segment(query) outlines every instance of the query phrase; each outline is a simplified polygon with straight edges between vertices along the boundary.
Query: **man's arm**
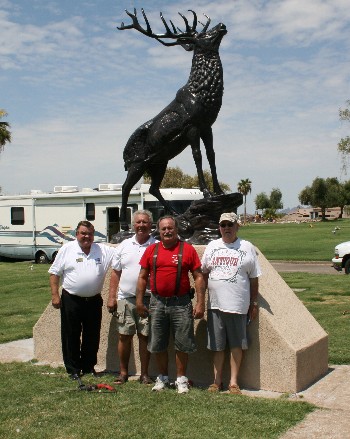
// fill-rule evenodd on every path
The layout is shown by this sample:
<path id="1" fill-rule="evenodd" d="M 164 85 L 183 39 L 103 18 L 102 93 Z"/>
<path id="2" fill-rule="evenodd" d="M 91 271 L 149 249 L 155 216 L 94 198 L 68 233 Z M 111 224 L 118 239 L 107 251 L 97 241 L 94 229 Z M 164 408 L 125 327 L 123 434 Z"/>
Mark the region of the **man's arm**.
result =
<path id="1" fill-rule="evenodd" d="M 258 291 L 259 287 L 258 286 L 258 277 L 254 278 L 250 278 L 250 305 L 248 313 L 250 320 L 254 320 L 257 317 L 258 313 L 258 303 L 257 305 Z"/>
<path id="2" fill-rule="evenodd" d="M 51 291 L 52 299 L 52 306 L 58 310 L 61 306 L 61 300 L 59 292 L 60 278 L 61 277 L 54 274 L 50 274 L 50 279 L 49 277 Z"/>
<path id="3" fill-rule="evenodd" d="M 147 308 L 144 304 L 143 302 L 144 296 L 146 290 L 149 274 L 149 269 L 145 268 L 142 267 L 139 274 L 136 291 L 136 306 L 137 312 L 140 316 L 144 316 L 148 313 L 148 309 Z"/>
<path id="4" fill-rule="evenodd" d="M 107 306 L 109 312 L 114 312 L 117 306 L 117 293 L 121 275 L 122 271 L 118 271 L 113 269 L 111 273 L 110 279 L 109 290 L 109 295 L 108 299 Z"/>
<path id="5" fill-rule="evenodd" d="M 205 282 L 201 268 L 198 268 L 198 269 L 192 272 L 193 277 L 194 279 L 196 294 L 196 304 L 194 308 L 193 313 L 194 318 L 199 319 L 200 319 L 204 316 L 205 308 L 205 293 L 206 289 Z"/>

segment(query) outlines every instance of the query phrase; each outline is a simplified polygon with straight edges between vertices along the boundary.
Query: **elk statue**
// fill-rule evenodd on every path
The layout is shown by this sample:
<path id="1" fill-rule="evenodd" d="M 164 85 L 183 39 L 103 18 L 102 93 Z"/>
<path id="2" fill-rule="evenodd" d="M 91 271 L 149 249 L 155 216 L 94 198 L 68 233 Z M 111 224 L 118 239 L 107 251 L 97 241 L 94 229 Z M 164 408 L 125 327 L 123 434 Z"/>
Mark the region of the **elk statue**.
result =
<path id="1" fill-rule="evenodd" d="M 138 20 L 136 10 L 132 13 L 125 11 L 132 20 L 132 24 L 127 25 L 121 24 L 118 30 L 134 29 L 166 46 L 181 45 L 186 51 L 193 51 L 192 67 L 188 81 L 177 93 L 175 99 L 156 116 L 142 125 L 131 135 L 124 149 L 123 156 L 127 176 L 122 188 L 122 204 L 120 216 L 121 229 L 128 230 L 126 215 L 127 203 L 130 192 L 146 171 L 150 177 L 151 181 L 149 192 L 153 195 L 170 211 L 174 212 L 163 198 L 159 189 L 169 161 L 190 145 L 197 171 L 200 186 L 205 198 L 212 196 L 204 179 L 200 146 L 200 139 L 203 141 L 212 176 L 214 193 L 218 195 L 223 194 L 218 181 L 216 170 L 213 142 L 212 126 L 216 119 L 222 105 L 223 87 L 223 71 L 219 53 L 219 47 L 223 36 L 227 33 L 226 26 L 221 23 L 209 30 L 210 18 L 204 14 L 207 20 L 200 32 L 196 30 L 198 22 L 196 12 L 189 10 L 193 15 L 193 22 L 190 26 L 186 17 L 180 13 L 185 25 L 185 31 L 180 31 L 170 19 L 171 29 L 160 12 L 160 16 L 165 28 L 165 34 L 153 34 L 146 13 L 141 9 L 146 26 L 142 27 Z"/>

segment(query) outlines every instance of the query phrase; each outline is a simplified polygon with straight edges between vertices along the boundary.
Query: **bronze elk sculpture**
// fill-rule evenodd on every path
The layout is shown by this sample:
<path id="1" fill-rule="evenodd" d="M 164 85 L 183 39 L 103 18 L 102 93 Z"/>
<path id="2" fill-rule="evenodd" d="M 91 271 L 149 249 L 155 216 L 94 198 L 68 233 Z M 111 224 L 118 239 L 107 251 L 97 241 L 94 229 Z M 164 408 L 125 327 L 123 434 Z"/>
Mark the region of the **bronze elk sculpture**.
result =
<path id="1" fill-rule="evenodd" d="M 156 116 L 142 125 L 131 135 L 124 149 L 123 156 L 127 176 L 122 188 L 122 204 L 120 216 L 121 229 L 127 230 L 126 213 L 128 198 L 131 190 L 147 171 L 151 181 L 149 192 L 157 198 L 169 211 L 174 212 L 162 196 L 159 188 L 163 179 L 169 161 L 190 145 L 197 170 L 200 188 L 205 198 L 212 195 L 209 190 L 204 179 L 200 146 L 200 138 L 203 141 L 212 176 L 214 193 L 218 195 L 223 194 L 218 181 L 216 170 L 212 128 L 222 105 L 223 87 L 223 71 L 219 53 L 219 47 L 223 36 L 227 33 L 226 26 L 221 23 L 209 30 L 210 18 L 205 15 L 207 21 L 200 32 L 196 30 L 198 22 L 196 12 L 189 10 L 193 15 L 193 24 L 189 25 L 187 18 L 180 13 L 186 28 L 183 32 L 170 21 L 171 29 L 160 12 L 160 16 L 165 28 L 165 34 L 154 34 L 151 28 L 145 12 L 141 9 L 146 28 L 140 25 L 134 8 L 134 13 L 126 12 L 132 20 L 132 24 L 127 25 L 121 24 L 118 30 L 134 29 L 166 46 L 181 45 L 186 51 L 193 51 L 192 65 L 189 78 L 186 84 L 179 89 L 174 100 Z"/>

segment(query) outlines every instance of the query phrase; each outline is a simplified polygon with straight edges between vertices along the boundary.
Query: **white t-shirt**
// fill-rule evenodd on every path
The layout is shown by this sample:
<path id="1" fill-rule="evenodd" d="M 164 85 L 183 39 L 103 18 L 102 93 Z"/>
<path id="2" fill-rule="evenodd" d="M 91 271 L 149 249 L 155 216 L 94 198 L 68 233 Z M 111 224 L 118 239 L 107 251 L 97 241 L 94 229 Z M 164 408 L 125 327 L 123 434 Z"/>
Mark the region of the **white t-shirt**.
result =
<path id="1" fill-rule="evenodd" d="M 71 294 L 83 297 L 91 297 L 97 294 L 101 293 L 103 286 L 106 274 L 110 266 L 116 248 L 103 244 L 92 243 L 89 255 L 86 255 L 81 248 L 76 240 L 63 245 L 58 252 L 56 257 L 48 273 L 62 277 L 62 287 Z"/>
<path id="2" fill-rule="evenodd" d="M 206 248 L 202 260 L 202 269 L 203 273 L 209 273 L 208 284 L 209 295 L 208 304 L 208 309 L 218 309 L 224 312 L 243 314 L 247 314 L 250 303 L 250 278 L 255 278 L 261 275 L 260 267 L 257 258 L 257 253 L 254 246 L 250 242 L 237 238 L 235 242 L 230 244 L 224 243 L 222 237 L 209 243 Z"/>
<path id="3" fill-rule="evenodd" d="M 136 288 L 138 277 L 140 272 L 140 268 L 139 262 L 144 252 L 148 246 L 156 242 L 155 238 L 152 236 L 143 244 L 139 244 L 135 236 L 123 241 L 116 249 L 115 255 L 112 262 L 112 268 L 117 271 L 122 271 L 118 287 L 118 300 L 136 296 Z M 149 285 L 148 284 L 145 295 L 150 295 Z"/>

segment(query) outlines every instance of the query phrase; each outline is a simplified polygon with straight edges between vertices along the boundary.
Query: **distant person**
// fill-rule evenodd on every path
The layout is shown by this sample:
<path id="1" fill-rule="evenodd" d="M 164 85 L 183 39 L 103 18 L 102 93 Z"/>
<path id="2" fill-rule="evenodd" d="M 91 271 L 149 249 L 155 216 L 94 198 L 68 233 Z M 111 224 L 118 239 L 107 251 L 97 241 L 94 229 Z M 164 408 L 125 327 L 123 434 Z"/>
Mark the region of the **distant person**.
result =
<path id="1" fill-rule="evenodd" d="M 63 358 L 66 370 L 72 379 L 77 379 L 82 374 L 90 373 L 95 374 L 94 368 L 97 363 L 97 354 L 99 347 L 103 300 L 101 294 L 106 274 L 111 264 L 115 249 L 108 245 L 94 243 L 94 226 L 88 221 L 80 221 L 76 230 L 76 240 L 63 245 L 58 252 L 54 262 L 49 270 L 52 299 L 52 304 L 54 308 L 60 309 L 61 315 L 61 333 Z M 62 283 L 62 293 L 60 297 L 59 291 L 60 279 Z"/>
<path id="2" fill-rule="evenodd" d="M 239 227 L 238 218 L 235 213 L 223 213 L 219 219 L 220 232 L 222 237 L 209 243 L 206 248 L 202 260 L 203 275 L 209 291 L 207 317 L 208 349 L 214 352 L 213 356 L 214 368 L 214 383 L 209 387 L 209 391 L 216 392 L 222 389 L 222 374 L 224 362 L 226 345 L 228 344 L 230 351 L 230 375 L 229 392 L 235 394 L 242 394 L 237 381 L 243 353 L 248 347 L 246 331 L 247 319 L 254 320 L 258 313 L 258 278 L 261 274 L 255 247 L 249 242 L 237 237 L 237 232 Z"/>
<path id="3" fill-rule="evenodd" d="M 141 268 L 137 288 L 137 295 L 136 304 L 138 313 L 142 316 L 146 316 L 149 312 L 143 301 L 149 277 L 152 293 L 149 310 L 150 320 L 150 330 L 148 350 L 155 355 L 156 362 L 159 374 L 152 391 L 161 391 L 169 386 L 168 365 L 168 347 L 170 331 L 174 337 L 176 368 L 177 379 L 175 383 L 178 393 L 185 393 L 189 391 L 188 379 L 186 373 L 189 353 L 195 352 L 196 348 L 194 334 L 194 325 L 193 318 L 203 318 L 205 306 L 205 290 L 200 261 L 196 251 L 189 243 L 179 241 L 177 220 L 169 215 L 159 219 L 157 226 L 161 242 L 150 246 L 146 250 L 140 261 Z M 191 299 L 189 273 L 193 275 L 197 297 L 196 305 L 193 310 Z"/>
<path id="4" fill-rule="evenodd" d="M 140 383 L 145 384 L 149 384 L 153 382 L 148 375 L 148 369 L 150 358 L 150 354 L 147 349 L 149 328 L 148 321 L 148 316 L 140 317 L 136 311 L 136 287 L 140 269 L 140 259 L 147 247 L 156 242 L 155 238 L 150 236 L 153 218 L 151 212 L 144 210 L 134 211 L 132 223 L 135 233 L 133 237 L 125 240 L 116 248 L 115 257 L 112 263 L 113 270 L 111 275 L 110 282 L 109 297 L 107 305 L 109 312 L 117 311 L 117 329 L 119 334 L 118 345 L 118 352 L 120 363 L 120 373 L 114 384 L 124 384 L 128 379 L 128 368 L 132 345 L 132 340 L 135 333 L 137 333 L 139 342 L 139 351 L 141 367 Z M 148 310 L 150 298 L 150 291 L 147 287 L 144 299 L 144 304 Z"/>

